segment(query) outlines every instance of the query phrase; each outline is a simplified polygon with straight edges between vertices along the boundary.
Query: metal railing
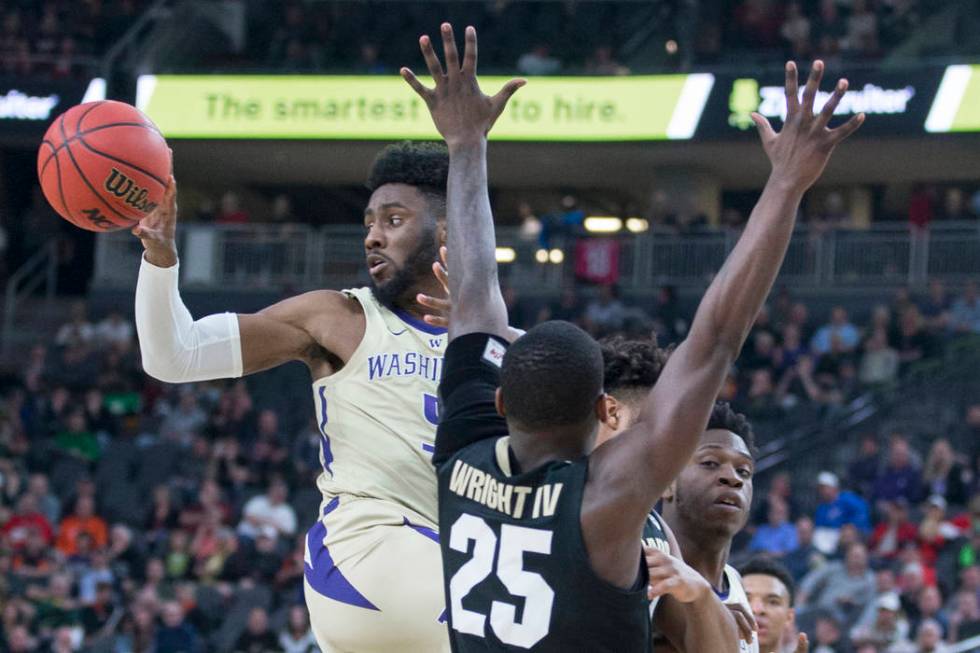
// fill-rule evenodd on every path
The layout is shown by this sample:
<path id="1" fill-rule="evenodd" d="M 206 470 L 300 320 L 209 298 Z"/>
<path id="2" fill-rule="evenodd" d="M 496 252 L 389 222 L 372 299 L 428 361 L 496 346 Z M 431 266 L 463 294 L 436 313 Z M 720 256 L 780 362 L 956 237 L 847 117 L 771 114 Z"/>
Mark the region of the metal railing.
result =
<path id="1" fill-rule="evenodd" d="M 11 347 L 18 309 L 23 300 L 35 293 L 43 286 L 45 299 L 49 302 L 54 298 L 56 290 L 58 257 L 57 240 L 51 240 L 43 246 L 11 275 L 6 284 L 4 303 L 3 334 L 3 342 L 2 346 L 4 357 L 8 354 Z"/>
<path id="2" fill-rule="evenodd" d="M 331 226 L 318 229 L 304 225 L 272 225 L 224 226 L 189 224 L 179 230 L 184 285 L 233 289 L 339 287 L 366 283 L 362 229 L 357 226 Z M 955 283 L 980 276 L 980 222 L 937 223 L 928 231 L 909 229 L 905 224 L 886 224 L 863 230 L 798 229 L 789 247 L 779 280 L 793 286 L 850 288 L 924 284 L 927 278 L 939 278 Z M 710 281 L 736 243 L 739 234 L 733 230 L 675 234 L 653 231 L 638 235 L 616 236 L 620 242 L 620 287 L 626 291 L 642 291 L 667 283 L 682 287 L 702 287 Z M 574 273 L 574 237 L 555 238 L 547 247 L 565 252 L 562 264 L 537 262 L 538 242 L 523 238 L 517 229 L 502 226 L 497 232 L 498 246 L 514 248 L 517 260 L 501 266 L 501 277 L 511 285 L 548 292 L 557 291 Z M 100 235 L 97 246 L 96 281 L 100 287 L 127 288 L 134 286 L 141 248 L 137 240 L 125 233 Z"/>

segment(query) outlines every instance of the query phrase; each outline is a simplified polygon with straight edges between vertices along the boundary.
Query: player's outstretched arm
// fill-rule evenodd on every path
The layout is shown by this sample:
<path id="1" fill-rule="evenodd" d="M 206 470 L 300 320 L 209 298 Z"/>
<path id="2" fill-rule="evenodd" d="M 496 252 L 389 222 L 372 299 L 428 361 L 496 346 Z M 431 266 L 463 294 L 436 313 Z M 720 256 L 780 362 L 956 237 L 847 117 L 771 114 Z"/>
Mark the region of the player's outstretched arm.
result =
<path id="1" fill-rule="evenodd" d="M 145 250 L 138 278 L 135 302 L 136 325 L 145 372 L 162 381 L 175 383 L 237 377 L 266 369 L 291 360 L 303 360 L 310 365 L 324 341 L 330 346 L 330 338 L 314 338 L 308 325 L 315 324 L 336 341 L 348 336 L 359 339 L 357 328 L 363 333 L 363 318 L 342 294 L 329 291 L 319 291 L 286 300 L 255 314 L 222 313 L 209 315 L 195 321 L 181 299 L 178 289 L 178 260 L 176 244 L 177 192 L 175 179 L 171 176 L 162 204 L 134 228 L 132 233 L 141 239 Z"/>
<path id="2" fill-rule="evenodd" d="M 452 28 L 445 22 L 441 30 L 446 66 L 444 70 L 428 36 L 420 37 L 420 46 L 429 71 L 435 83 L 435 88 L 426 88 L 407 67 L 401 70 L 402 76 L 427 104 L 436 127 L 449 147 L 450 163 L 447 196 L 448 266 L 452 273 L 449 282 L 453 301 L 449 322 L 449 340 L 468 333 L 483 332 L 506 338 L 509 333 L 506 308 L 499 288 L 493 219 L 488 194 L 486 152 L 488 132 L 503 110 L 510 96 L 523 84 L 523 80 L 511 80 L 496 95 L 489 97 L 482 92 L 476 79 L 477 39 L 474 27 L 466 27 L 463 59 L 460 63 Z"/>
<path id="3" fill-rule="evenodd" d="M 831 98 L 817 115 L 813 113 L 814 102 L 823 72 L 823 62 L 815 61 L 800 103 L 797 92 L 797 69 L 791 61 L 786 67 L 787 118 L 778 135 L 762 115 L 753 114 L 764 149 L 773 167 L 769 179 L 739 241 L 707 291 L 697 311 L 689 335 L 670 358 L 646 402 L 638 424 L 594 453 L 589 482 L 611 487 L 606 496 L 618 497 L 607 521 L 597 524 L 605 532 L 631 542 L 622 531 L 624 523 L 641 524 L 648 510 L 690 459 L 723 381 L 771 287 L 787 249 L 801 198 L 822 172 L 834 148 L 861 125 L 865 116 L 859 115 L 835 130 L 827 126 L 848 85 L 840 79 Z"/>

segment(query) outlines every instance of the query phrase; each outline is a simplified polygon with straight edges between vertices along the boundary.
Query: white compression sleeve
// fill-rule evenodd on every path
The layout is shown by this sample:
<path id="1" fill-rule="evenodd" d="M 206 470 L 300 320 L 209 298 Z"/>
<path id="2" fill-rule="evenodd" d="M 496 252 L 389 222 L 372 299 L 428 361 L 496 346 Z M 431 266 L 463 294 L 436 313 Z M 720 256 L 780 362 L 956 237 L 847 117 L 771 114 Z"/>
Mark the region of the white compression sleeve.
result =
<path id="1" fill-rule="evenodd" d="M 144 369 L 151 376 L 167 383 L 180 383 L 242 376 L 243 368 L 238 317 L 233 313 L 214 314 L 195 321 L 181 299 L 178 290 L 178 278 L 179 264 L 168 268 L 161 268 L 146 261 L 144 256 L 139 272 L 135 300 L 135 318 Z"/>

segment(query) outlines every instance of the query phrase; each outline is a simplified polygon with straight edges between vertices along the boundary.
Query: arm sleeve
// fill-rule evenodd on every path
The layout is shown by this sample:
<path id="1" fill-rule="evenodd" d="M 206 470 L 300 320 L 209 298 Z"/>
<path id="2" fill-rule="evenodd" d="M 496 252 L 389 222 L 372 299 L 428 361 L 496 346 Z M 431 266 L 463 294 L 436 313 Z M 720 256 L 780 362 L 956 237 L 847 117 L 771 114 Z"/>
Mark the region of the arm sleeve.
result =
<path id="1" fill-rule="evenodd" d="M 485 333 L 470 333 L 454 339 L 449 343 L 444 359 L 442 379 L 439 386 L 440 410 L 440 420 L 437 428 L 433 464 L 439 466 L 464 447 L 486 438 L 507 435 L 506 421 L 496 410 L 495 395 L 500 379 L 500 368 L 507 345 L 504 340 Z"/>
<path id="2" fill-rule="evenodd" d="M 178 265 L 163 269 L 153 265 L 143 258 L 139 272 L 135 302 L 136 325 L 144 369 L 150 375 L 164 382 L 180 383 L 242 376 L 243 369 L 239 327 L 237 315 L 233 313 L 214 314 L 195 321 L 181 299 L 178 290 Z"/>

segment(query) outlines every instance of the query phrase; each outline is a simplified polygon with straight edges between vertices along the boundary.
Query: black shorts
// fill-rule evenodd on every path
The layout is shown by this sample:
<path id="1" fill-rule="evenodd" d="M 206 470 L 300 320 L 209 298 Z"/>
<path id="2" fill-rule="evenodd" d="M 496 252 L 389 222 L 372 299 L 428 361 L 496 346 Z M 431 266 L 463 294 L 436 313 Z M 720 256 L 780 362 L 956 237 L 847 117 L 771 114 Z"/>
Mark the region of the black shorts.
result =
<path id="1" fill-rule="evenodd" d="M 434 465 L 438 466 L 464 447 L 486 438 L 507 435 L 506 420 L 496 411 L 495 400 L 496 391 L 499 386 L 501 366 L 508 344 L 498 337 L 483 333 L 471 333 L 454 339 L 449 343 L 444 357 L 442 378 L 439 386 L 440 418 L 436 433 L 435 450 L 432 460 Z"/>

